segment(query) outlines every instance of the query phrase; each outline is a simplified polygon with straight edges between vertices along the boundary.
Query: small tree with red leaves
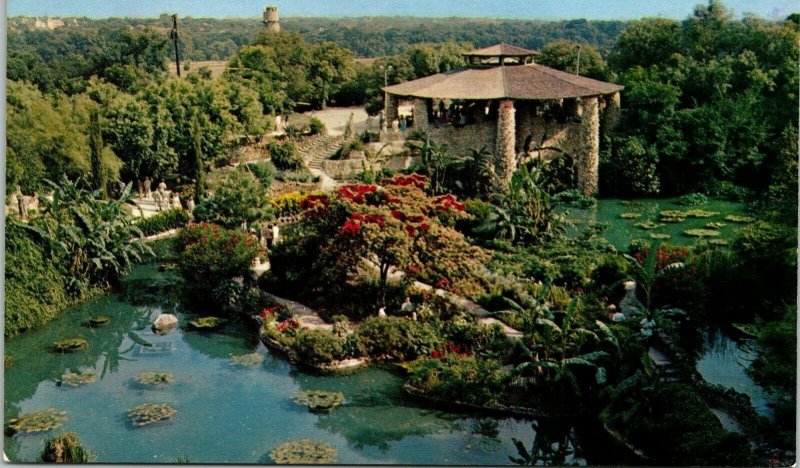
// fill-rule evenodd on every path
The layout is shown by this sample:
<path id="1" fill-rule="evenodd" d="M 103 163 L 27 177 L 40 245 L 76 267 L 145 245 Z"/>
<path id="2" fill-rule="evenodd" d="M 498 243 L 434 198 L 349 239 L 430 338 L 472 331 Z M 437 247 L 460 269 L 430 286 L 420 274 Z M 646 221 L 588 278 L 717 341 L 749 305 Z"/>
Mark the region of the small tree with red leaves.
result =
<path id="1" fill-rule="evenodd" d="M 305 220 L 301 228 L 307 235 L 318 236 L 320 241 L 316 264 L 320 279 L 330 285 L 332 281 L 345 281 L 358 275 L 361 262 L 365 260 L 377 265 L 380 291 L 379 303 L 384 306 L 388 280 L 392 269 L 402 272 L 407 282 L 417 278 L 433 281 L 445 275 L 456 280 L 477 278 L 480 263 L 486 256 L 481 250 L 469 244 L 460 233 L 444 225 L 441 219 L 466 217 L 463 204 L 450 194 L 433 198 L 426 195 L 427 178 L 418 174 L 395 176 L 381 181 L 381 186 L 364 184 L 344 185 L 332 196 L 323 200 L 310 197 L 303 201 Z"/>

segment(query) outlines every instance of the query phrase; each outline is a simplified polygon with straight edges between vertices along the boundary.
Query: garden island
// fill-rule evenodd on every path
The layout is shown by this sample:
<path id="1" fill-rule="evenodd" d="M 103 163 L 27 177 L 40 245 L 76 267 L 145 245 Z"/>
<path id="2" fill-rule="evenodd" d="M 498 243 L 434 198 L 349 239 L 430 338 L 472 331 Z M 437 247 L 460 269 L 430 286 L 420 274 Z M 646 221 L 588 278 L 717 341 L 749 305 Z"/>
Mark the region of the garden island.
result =
<path id="1" fill-rule="evenodd" d="M 541 465 L 586 464 L 788 466 L 795 462 L 799 13 L 768 20 L 751 14 L 741 18 L 714 0 L 675 20 L 662 17 L 627 21 L 551 21 L 403 18 L 279 18 L 277 7 L 267 6 L 261 21 L 164 15 L 157 18 L 11 17 L 8 23 L 4 357 L 4 456 L 15 462 Z"/>

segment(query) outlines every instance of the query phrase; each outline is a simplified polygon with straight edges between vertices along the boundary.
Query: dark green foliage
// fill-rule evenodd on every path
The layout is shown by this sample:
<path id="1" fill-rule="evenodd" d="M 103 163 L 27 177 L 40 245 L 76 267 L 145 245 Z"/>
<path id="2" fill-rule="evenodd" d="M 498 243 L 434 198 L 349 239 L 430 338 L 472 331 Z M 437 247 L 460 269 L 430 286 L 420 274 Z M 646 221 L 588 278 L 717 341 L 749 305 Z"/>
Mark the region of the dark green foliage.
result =
<path id="1" fill-rule="evenodd" d="M 158 213 L 148 218 L 142 218 L 135 224 L 142 232 L 144 236 L 149 236 L 184 226 L 188 223 L 190 218 L 188 213 L 184 210 L 180 208 L 173 208 Z"/>
<path id="2" fill-rule="evenodd" d="M 194 198 L 195 203 L 197 204 L 201 203 L 204 185 L 203 182 L 203 162 L 202 139 L 200 131 L 199 121 L 196 117 L 193 121 L 192 129 L 193 143 L 192 149 L 193 159 L 193 173 L 195 181 Z"/>
<path id="3" fill-rule="evenodd" d="M 342 359 L 344 354 L 341 341 L 331 333 L 327 331 L 318 329 L 298 332 L 292 344 L 292 348 L 297 354 L 301 361 L 313 364 L 326 364 L 338 359 Z"/>
<path id="4" fill-rule="evenodd" d="M 310 135 L 314 135 L 321 134 L 326 132 L 326 128 L 324 123 L 319 119 L 315 117 L 311 117 L 309 124 L 309 131 Z"/>
<path id="5" fill-rule="evenodd" d="M 83 447 L 79 438 L 76 433 L 70 432 L 60 434 L 56 437 L 50 438 L 45 441 L 45 446 L 41 455 L 41 461 L 45 463 L 68 463 L 73 464 L 94 462 L 96 458 L 93 454 Z"/>
<path id="6" fill-rule="evenodd" d="M 442 341 L 430 325 L 399 317 L 371 317 L 361 322 L 356 332 L 359 345 L 365 355 L 376 358 L 385 358 L 402 361 L 413 359 L 420 356 L 430 354 Z"/>
<path id="7" fill-rule="evenodd" d="M 619 402 L 622 406 L 613 406 L 605 411 L 607 422 L 631 441 L 635 446 L 640 448 L 657 463 L 666 465 L 749 466 L 755 461 L 747 441 L 743 436 L 725 431 L 717 418 L 698 394 L 689 385 L 677 383 L 665 383 L 656 391 L 651 394 L 651 398 L 638 417 L 628 418 L 624 424 L 619 420 L 628 403 Z"/>
<path id="8" fill-rule="evenodd" d="M 285 141 L 281 143 L 273 142 L 268 145 L 268 149 L 271 161 L 278 170 L 297 170 L 303 167 L 304 163 L 295 146 L 291 141 Z"/>
<path id="9" fill-rule="evenodd" d="M 102 155 L 104 146 L 99 121 L 98 111 L 93 109 L 90 113 L 89 136 L 89 143 L 91 155 L 91 182 L 93 190 L 99 190 L 104 198 L 106 195 L 106 188 L 105 177 L 102 166 Z"/>
<path id="10" fill-rule="evenodd" d="M 642 137 L 629 137 L 625 138 L 615 138 L 603 153 L 600 172 L 600 179 L 603 185 L 603 193 L 616 194 L 623 196 L 636 196 L 657 195 L 660 190 L 660 182 L 658 172 L 658 153 L 655 147 L 648 145 Z"/>
<path id="11" fill-rule="evenodd" d="M 258 180 L 262 187 L 266 189 L 269 188 L 275 178 L 277 170 L 273 164 L 269 161 L 258 161 L 260 162 L 251 163 L 240 166 L 244 170 L 251 172 Z"/>
<path id="12" fill-rule="evenodd" d="M 623 32 L 609 60 L 618 73 L 620 83 L 626 86 L 623 100 L 628 111 L 619 129 L 624 135 L 641 139 L 626 152 L 646 157 L 648 164 L 656 164 L 662 193 L 677 194 L 693 191 L 702 192 L 716 181 L 725 181 L 757 191 L 765 190 L 778 167 L 774 162 L 786 143 L 780 136 L 789 129 L 796 129 L 797 109 L 781 103 L 797 99 L 798 80 L 796 32 L 791 26 L 750 17 L 735 22 L 720 2 L 714 1 L 698 6 L 692 16 L 681 22 L 663 19 L 646 19 L 635 21 Z M 636 170 L 648 190 L 652 170 Z M 631 145 L 631 139 L 612 143 L 612 153 Z M 606 193 L 612 193 L 621 184 L 610 182 Z"/>
<path id="13" fill-rule="evenodd" d="M 580 43 L 568 40 L 556 40 L 545 45 L 540 51 L 536 58 L 536 62 L 557 69 L 604 81 L 611 81 L 612 76 L 604 59 L 592 45 L 585 43 Z M 580 69 L 578 65 L 579 49 L 580 51 Z"/>
<path id="14" fill-rule="evenodd" d="M 796 426 L 796 384 L 797 380 L 796 367 L 797 349 L 796 306 L 789 306 L 777 321 L 769 323 L 759 323 L 761 330 L 757 339 L 758 351 L 757 357 L 748 368 L 748 372 L 758 384 L 763 386 L 771 391 L 775 397 L 775 401 L 772 405 L 775 417 L 775 427 L 779 432 L 781 443 L 788 447 L 793 447 L 795 442 Z"/>
<path id="15" fill-rule="evenodd" d="M 233 279 L 224 279 L 212 290 L 212 297 L 216 305 L 218 305 L 224 312 L 231 313 L 237 310 L 241 306 L 244 289 L 240 283 Z"/>
<path id="16" fill-rule="evenodd" d="M 272 217 L 268 204 L 266 190 L 252 174 L 240 171 L 226 171 L 221 181 L 213 186 L 213 195 L 197 205 L 193 213 L 196 220 L 217 224 L 229 228 L 236 228 L 245 224 L 249 225 L 256 221 Z"/>
<path id="17" fill-rule="evenodd" d="M 52 262 L 47 255 L 43 246 L 33 240 L 31 233 L 26 230 L 17 222 L 10 221 L 6 224 L 5 241 L 6 248 L 5 277 L 5 336 L 12 336 L 27 330 L 36 328 L 48 322 L 71 303 L 71 299 L 66 292 L 66 276 Z"/>
<path id="18" fill-rule="evenodd" d="M 510 380 L 509 375 L 501 371 L 498 361 L 480 359 L 472 356 L 464 357 L 450 353 L 443 359 L 420 359 L 412 364 L 408 381 L 413 386 L 425 392 L 426 395 L 447 400 L 456 400 L 463 403 L 485 406 L 503 402 L 503 395 L 507 389 Z"/>

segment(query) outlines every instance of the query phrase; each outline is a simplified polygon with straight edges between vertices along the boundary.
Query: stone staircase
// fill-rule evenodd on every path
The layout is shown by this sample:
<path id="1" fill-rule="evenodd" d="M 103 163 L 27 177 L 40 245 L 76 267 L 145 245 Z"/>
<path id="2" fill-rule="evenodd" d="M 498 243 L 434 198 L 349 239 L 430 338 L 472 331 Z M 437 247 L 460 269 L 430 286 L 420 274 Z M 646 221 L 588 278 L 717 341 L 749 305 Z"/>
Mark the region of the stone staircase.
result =
<path id="1" fill-rule="evenodd" d="M 673 364 L 671 360 L 662 352 L 655 347 L 651 346 L 648 351 L 648 353 L 653 361 L 661 372 L 661 381 L 679 381 L 678 369 Z"/>
<path id="2" fill-rule="evenodd" d="M 309 168 L 314 169 L 322 170 L 324 160 L 331 158 L 335 154 L 345 141 L 342 136 L 326 136 L 323 138 L 319 139 L 300 151 Z"/>

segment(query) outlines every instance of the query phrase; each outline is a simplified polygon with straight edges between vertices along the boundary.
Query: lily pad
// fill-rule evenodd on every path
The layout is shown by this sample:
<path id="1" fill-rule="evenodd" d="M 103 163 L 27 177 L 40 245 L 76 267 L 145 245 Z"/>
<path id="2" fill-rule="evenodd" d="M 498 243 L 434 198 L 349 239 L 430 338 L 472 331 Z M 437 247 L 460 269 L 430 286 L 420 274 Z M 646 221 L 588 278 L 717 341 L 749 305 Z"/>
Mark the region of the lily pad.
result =
<path id="1" fill-rule="evenodd" d="M 73 352 L 81 350 L 87 347 L 88 343 L 85 339 L 78 337 L 69 339 L 60 340 L 53 342 L 54 347 L 54 351 L 59 352 Z"/>
<path id="2" fill-rule="evenodd" d="M 111 320 L 109 317 L 101 315 L 88 320 L 86 324 L 89 327 L 93 328 L 103 326 L 108 324 Z"/>
<path id="3" fill-rule="evenodd" d="M 293 396 L 293 401 L 298 404 L 303 405 L 308 407 L 309 411 L 314 412 L 327 412 L 341 405 L 344 400 L 344 395 L 340 392 L 333 392 L 318 390 L 312 390 L 310 391 L 304 391 L 296 392 Z"/>
<path id="4" fill-rule="evenodd" d="M 629 212 L 624 212 L 619 215 L 620 218 L 625 219 L 637 219 L 641 217 L 642 215 L 641 213 Z"/>
<path id="5" fill-rule="evenodd" d="M 94 368 L 81 368 L 76 372 L 68 371 L 60 378 L 60 384 L 65 384 L 72 387 L 76 387 L 94 382 L 97 380 L 97 374 Z"/>
<path id="6" fill-rule="evenodd" d="M 174 380 L 172 373 L 153 371 L 141 372 L 136 378 L 136 381 L 142 385 L 157 386 L 164 384 L 172 383 Z"/>
<path id="7" fill-rule="evenodd" d="M 699 218 L 703 218 L 715 216 L 721 214 L 718 212 L 699 209 L 690 209 L 685 212 L 687 217 Z"/>
<path id="8" fill-rule="evenodd" d="M 659 216 L 663 218 L 683 218 L 687 217 L 687 212 L 683 210 L 663 210 L 659 212 Z"/>
<path id="9" fill-rule="evenodd" d="M 202 317 L 195 320 L 189 321 L 189 326 L 195 329 L 208 330 L 217 328 L 224 324 L 228 320 L 213 316 L 205 316 L 207 317 Z"/>
<path id="10" fill-rule="evenodd" d="M 705 224 L 705 227 L 709 229 L 719 229 L 723 227 L 727 226 L 727 223 L 721 222 L 710 222 Z"/>
<path id="11" fill-rule="evenodd" d="M 336 462 L 337 453 L 335 448 L 327 443 L 305 439 L 285 443 L 274 449 L 269 454 L 271 459 L 278 464 L 332 464 Z"/>
<path id="12" fill-rule="evenodd" d="M 747 216 L 734 215 L 730 214 L 732 215 L 728 215 L 723 218 L 727 221 L 738 223 L 749 223 L 755 220 L 751 217 Z"/>
<path id="13" fill-rule="evenodd" d="M 649 236 L 652 239 L 656 239 L 665 240 L 671 238 L 671 234 L 659 233 L 650 233 Z"/>
<path id="14" fill-rule="evenodd" d="M 665 226 L 661 223 L 657 223 L 650 221 L 644 221 L 646 222 L 642 222 L 634 223 L 634 226 L 638 227 L 638 228 L 646 230 L 650 230 Z"/>
<path id="15" fill-rule="evenodd" d="M 685 221 L 685 217 L 662 217 L 661 216 L 660 221 L 664 223 L 681 223 Z"/>
<path id="16" fill-rule="evenodd" d="M 41 432 L 46 431 L 60 427 L 67 419 L 67 411 L 59 411 L 53 408 L 48 409 L 41 411 L 25 414 L 20 417 L 15 419 L 11 419 L 8 425 L 10 429 L 18 432 L 23 431 L 29 433 Z"/>
<path id="17" fill-rule="evenodd" d="M 684 231 L 684 234 L 688 236 L 701 238 L 706 237 L 715 237 L 720 235 L 720 232 L 716 230 L 706 229 L 689 229 Z"/>
<path id="18" fill-rule="evenodd" d="M 144 404 L 136 407 L 129 411 L 128 415 L 133 425 L 139 427 L 154 423 L 171 418 L 178 411 L 173 408 L 163 403 L 158 403 L 154 404 Z"/>
<path id="19" fill-rule="evenodd" d="M 721 246 L 728 245 L 728 241 L 724 239 L 708 239 L 707 242 L 712 245 L 716 245 Z"/>
<path id="20" fill-rule="evenodd" d="M 230 365 L 247 367 L 254 366 L 260 364 L 264 361 L 264 356 L 261 354 L 256 352 L 250 354 L 235 356 L 231 357 L 230 361 Z"/>

